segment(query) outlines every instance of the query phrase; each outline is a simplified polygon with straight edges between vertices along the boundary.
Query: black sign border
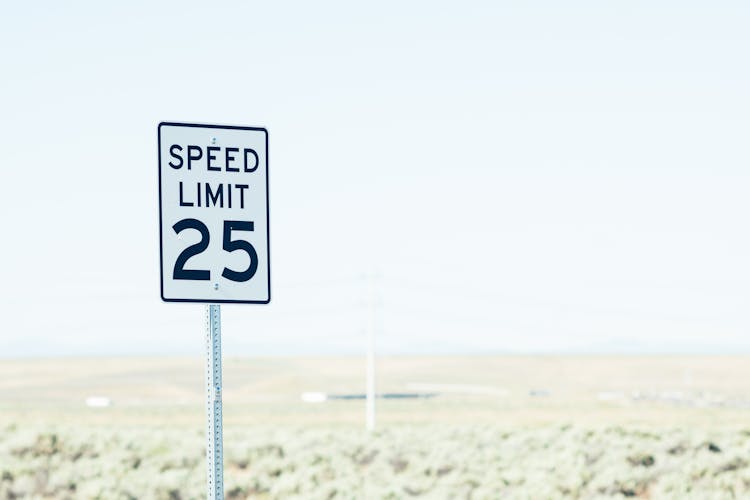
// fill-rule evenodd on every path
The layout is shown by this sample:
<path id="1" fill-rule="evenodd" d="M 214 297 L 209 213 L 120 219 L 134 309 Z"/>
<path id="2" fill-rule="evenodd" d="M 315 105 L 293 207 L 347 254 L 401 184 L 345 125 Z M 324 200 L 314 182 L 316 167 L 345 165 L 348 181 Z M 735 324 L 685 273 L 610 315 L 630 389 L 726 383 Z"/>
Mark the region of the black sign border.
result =
<path id="1" fill-rule="evenodd" d="M 213 304 L 220 303 L 269 304 L 271 297 L 271 266 L 269 190 L 269 161 L 268 132 L 266 128 L 260 127 L 238 126 L 174 122 L 159 122 L 157 131 L 158 167 L 159 220 L 160 279 L 160 291 L 161 299 L 165 302 L 180 302 Z M 162 202 L 161 175 L 162 171 L 161 152 L 161 126 L 167 126 L 201 128 L 232 130 L 241 130 L 260 131 L 264 133 L 265 139 L 266 193 L 266 235 L 268 266 L 267 300 L 234 300 L 220 299 L 216 300 L 202 299 L 187 299 L 165 298 L 164 293 L 163 239 Z"/>

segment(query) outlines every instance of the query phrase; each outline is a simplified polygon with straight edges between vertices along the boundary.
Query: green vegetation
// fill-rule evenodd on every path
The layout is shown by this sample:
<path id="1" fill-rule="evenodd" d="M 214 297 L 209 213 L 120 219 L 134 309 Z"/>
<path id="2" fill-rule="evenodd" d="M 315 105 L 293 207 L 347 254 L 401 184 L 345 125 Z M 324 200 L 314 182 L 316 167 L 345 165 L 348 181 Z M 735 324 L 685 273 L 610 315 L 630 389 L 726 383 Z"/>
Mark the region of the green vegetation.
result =
<path id="1" fill-rule="evenodd" d="M 750 493 L 750 470 L 748 466 L 749 432 L 735 431 L 712 433 L 678 430 L 651 432 L 642 428 L 608 427 L 547 426 L 524 429 L 510 429 L 497 426 L 393 426 L 369 436 L 359 428 L 288 427 L 235 429 L 225 436 L 226 498 L 297 498 L 301 499 L 366 498 L 609 498 L 630 497 L 653 498 L 746 498 Z M 0 498 L 173 499 L 204 498 L 203 430 L 98 428 L 89 430 L 58 426 L 42 428 L 17 423 L 3 427 L 0 435 Z"/>

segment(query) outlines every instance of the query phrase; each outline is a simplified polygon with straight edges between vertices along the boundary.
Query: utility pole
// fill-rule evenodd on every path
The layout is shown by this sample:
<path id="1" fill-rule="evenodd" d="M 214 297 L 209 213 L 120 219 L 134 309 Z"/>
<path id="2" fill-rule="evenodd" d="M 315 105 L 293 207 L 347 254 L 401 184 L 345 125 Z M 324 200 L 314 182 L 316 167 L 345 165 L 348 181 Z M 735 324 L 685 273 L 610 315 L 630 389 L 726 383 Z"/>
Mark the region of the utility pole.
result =
<path id="1" fill-rule="evenodd" d="M 368 314 L 368 322 L 366 344 L 366 429 L 369 433 L 374 430 L 375 426 L 376 373 L 375 362 L 375 337 L 377 325 L 377 316 L 378 298 L 376 288 L 377 273 L 373 272 L 368 277 Z"/>

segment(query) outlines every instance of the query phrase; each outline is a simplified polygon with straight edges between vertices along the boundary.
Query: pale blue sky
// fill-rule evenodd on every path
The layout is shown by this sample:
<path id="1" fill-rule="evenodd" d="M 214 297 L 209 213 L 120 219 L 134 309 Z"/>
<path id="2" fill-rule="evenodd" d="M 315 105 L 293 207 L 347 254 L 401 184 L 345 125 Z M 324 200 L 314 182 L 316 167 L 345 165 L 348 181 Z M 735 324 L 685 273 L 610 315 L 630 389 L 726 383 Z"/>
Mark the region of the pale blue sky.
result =
<path id="1" fill-rule="evenodd" d="M 223 307 L 225 355 L 361 353 L 368 319 L 365 273 L 379 270 L 379 349 L 385 353 L 625 352 L 750 352 L 750 169 L 750 64 L 750 6 L 745 2 L 377 2 L 365 7 L 352 2 L 122 3 L 12 3 L 0 18 L 0 145 L 3 180 L 0 207 L 3 223 L 0 356 L 119 354 L 203 354 L 203 306 L 162 303 L 159 299 L 156 126 L 162 120 L 265 126 L 270 132 L 273 305 Z"/>

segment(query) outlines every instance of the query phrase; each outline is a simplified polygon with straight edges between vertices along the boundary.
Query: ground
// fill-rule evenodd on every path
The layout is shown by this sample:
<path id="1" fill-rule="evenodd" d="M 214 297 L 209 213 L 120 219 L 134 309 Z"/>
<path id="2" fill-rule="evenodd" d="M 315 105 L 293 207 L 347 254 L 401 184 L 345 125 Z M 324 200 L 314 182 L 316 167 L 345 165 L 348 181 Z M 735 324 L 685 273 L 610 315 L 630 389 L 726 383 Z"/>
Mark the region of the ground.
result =
<path id="1" fill-rule="evenodd" d="M 310 391 L 353 395 L 364 391 L 364 359 L 226 359 L 224 372 L 225 476 L 227 498 L 477 498 L 750 498 L 750 358 L 744 357 L 500 357 L 381 358 L 378 363 L 378 391 L 382 393 L 423 393 L 433 397 L 419 399 L 379 400 L 375 432 L 364 430 L 364 401 L 356 399 L 306 403 L 299 396 Z M 200 359 L 122 359 L 0 360 L 0 498 L 205 498 L 203 368 Z M 107 398 L 108 407 L 87 407 L 84 401 L 92 397 Z"/>

